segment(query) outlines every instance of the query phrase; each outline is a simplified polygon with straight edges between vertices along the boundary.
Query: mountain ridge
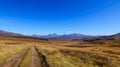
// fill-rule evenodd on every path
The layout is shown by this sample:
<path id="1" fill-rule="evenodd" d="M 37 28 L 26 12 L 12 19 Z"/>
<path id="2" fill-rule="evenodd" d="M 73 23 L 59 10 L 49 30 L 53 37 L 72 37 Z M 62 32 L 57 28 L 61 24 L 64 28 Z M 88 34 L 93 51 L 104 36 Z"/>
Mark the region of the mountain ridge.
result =
<path id="1" fill-rule="evenodd" d="M 108 35 L 104 36 L 97 36 L 87 35 L 75 33 L 71 34 L 66 34 L 60 35 L 56 34 L 42 35 L 32 35 L 32 37 L 42 38 L 47 39 L 69 39 L 67 40 L 71 39 L 69 40 L 78 39 L 120 39 L 120 33 L 115 34 L 111 35 L 106 36 Z M 25 35 L 17 33 L 9 32 L 2 30 L 0 30 L 0 36 L 28 36 L 26 35 Z"/>
<path id="2" fill-rule="evenodd" d="M 0 30 L 0 36 L 22 36 L 22 34 L 17 33 L 9 32 L 2 30 Z"/>

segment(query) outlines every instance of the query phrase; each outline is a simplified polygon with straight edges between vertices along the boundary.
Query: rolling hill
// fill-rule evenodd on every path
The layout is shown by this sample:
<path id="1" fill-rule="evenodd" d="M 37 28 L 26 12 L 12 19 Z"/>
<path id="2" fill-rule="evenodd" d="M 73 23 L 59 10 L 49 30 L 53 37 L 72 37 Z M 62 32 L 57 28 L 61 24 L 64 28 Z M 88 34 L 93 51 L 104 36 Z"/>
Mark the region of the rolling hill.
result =
<path id="1" fill-rule="evenodd" d="M 0 31 L 0 36 L 22 36 L 22 34 L 14 33 L 1 30 Z"/>

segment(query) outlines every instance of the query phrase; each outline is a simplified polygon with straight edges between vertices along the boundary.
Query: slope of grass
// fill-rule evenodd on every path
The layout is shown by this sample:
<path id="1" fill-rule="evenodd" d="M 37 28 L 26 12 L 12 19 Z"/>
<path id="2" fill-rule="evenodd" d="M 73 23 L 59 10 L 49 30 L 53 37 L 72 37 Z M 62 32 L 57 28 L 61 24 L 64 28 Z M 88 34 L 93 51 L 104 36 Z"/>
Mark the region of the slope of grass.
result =
<path id="1" fill-rule="evenodd" d="M 4 60 L 8 60 L 6 59 L 12 56 L 17 53 L 21 52 L 26 46 L 24 45 L 8 45 L 0 44 L 0 64 L 4 63 L 6 61 Z"/>
<path id="2" fill-rule="evenodd" d="M 45 55 L 48 63 L 50 67 L 75 67 L 68 61 L 66 60 L 68 59 L 64 58 L 64 57 L 59 51 L 53 48 L 47 48 L 39 46 L 36 47 L 39 49 L 40 53 L 41 52 Z"/>
<path id="3" fill-rule="evenodd" d="M 110 48 L 106 47 L 107 48 L 103 47 L 95 47 L 81 48 L 77 48 L 73 47 L 71 48 L 59 46 L 37 46 L 37 47 L 39 50 L 40 51 L 45 55 L 50 66 L 51 67 L 119 67 L 120 65 L 120 57 L 119 53 L 114 54 L 116 53 L 114 52 L 113 54 L 113 51 L 116 51 L 115 49 Z M 104 52 L 107 51 L 108 48 L 109 50 L 109 52 Z M 118 50 L 117 51 L 118 53 L 120 50 Z"/>

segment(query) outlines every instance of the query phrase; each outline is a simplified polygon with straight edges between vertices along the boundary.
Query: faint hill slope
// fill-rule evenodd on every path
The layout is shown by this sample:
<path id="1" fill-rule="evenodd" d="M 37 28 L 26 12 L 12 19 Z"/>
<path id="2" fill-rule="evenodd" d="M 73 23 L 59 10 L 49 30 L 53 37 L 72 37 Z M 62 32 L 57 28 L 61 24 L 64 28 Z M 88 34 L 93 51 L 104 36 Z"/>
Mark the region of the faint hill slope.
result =
<path id="1" fill-rule="evenodd" d="M 101 36 L 96 39 L 111 39 L 120 40 L 120 33 L 117 33 L 117 34 L 106 36 Z"/>
<path id="2" fill-rule="evenodd" d="M 0 31 L 0 36 L 22 36 L 22 34 L 14 33 L 1 30 Z"/>
<path id="3" fill-rule="evenodd" d="M 110 36 L 113 37 L 115 39 L 120 39 L 120 33 L 117 33 L 117 34 Z"/>

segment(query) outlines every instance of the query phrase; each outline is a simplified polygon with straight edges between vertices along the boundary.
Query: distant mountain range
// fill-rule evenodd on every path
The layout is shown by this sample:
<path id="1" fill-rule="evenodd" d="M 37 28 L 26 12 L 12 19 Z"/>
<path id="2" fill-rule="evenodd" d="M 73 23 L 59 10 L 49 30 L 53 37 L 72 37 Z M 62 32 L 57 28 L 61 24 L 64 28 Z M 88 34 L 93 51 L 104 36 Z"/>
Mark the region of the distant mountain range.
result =
<path id="1" fill-rule="evenodd" d="M 22 34 L 15 33 L 3 31 L 4 30 L 0 30 L 0 36 L 22 36 Z"/>
<path id="2" fill-rule="evenodd" d="M 83 34 L 72 33 L 74 34 L 67 34 L 59 35 L 55 34 L 43 35 L 34 35 L 32 36 L 42 38 L 51 39 L 77 39 L 90 38 L 94 38 L 98 36 L 83 35 Z"/>
<path id="3" fill-rule="evenodd" d="M 120 33 L 112 35 L 106 36 L 93 36 L 89 35 L 79 34 L 74 33 L 72 34 L 67 34 L 59 35 L 55 34 L 43 35 L 33 35 L 33 37 L 43 38 L 48 39 L 69 39 L 71 40 L 76 39 L 91 39 L 89 40 L 94 39 L 120 39 Z"/>
<path id="4" fill-rule="evenodd" d="M 49 35 L 32 35 L 32 37 L 37 37 L 37 38 L 44 38 L 44 39 L 69 39 L 69 40 L 73 40 L 73 39 L 120 39 L 120 33 L 114 34 L 114 35 L 109 35 L 109 36 L 91 36 L 91 35 L 77 34 L 77 33 L 73 33 L 73 34 L 63 34 L 63 35 L 57 35 L 57 34 L 49 34 Z M 22 34 L 19 34 L 19 33 L 6 32 L 6 31 L 0 30 L 0 36 L 23 36 Z M 25 36 L 25 35 L 24 36 Z"/>

